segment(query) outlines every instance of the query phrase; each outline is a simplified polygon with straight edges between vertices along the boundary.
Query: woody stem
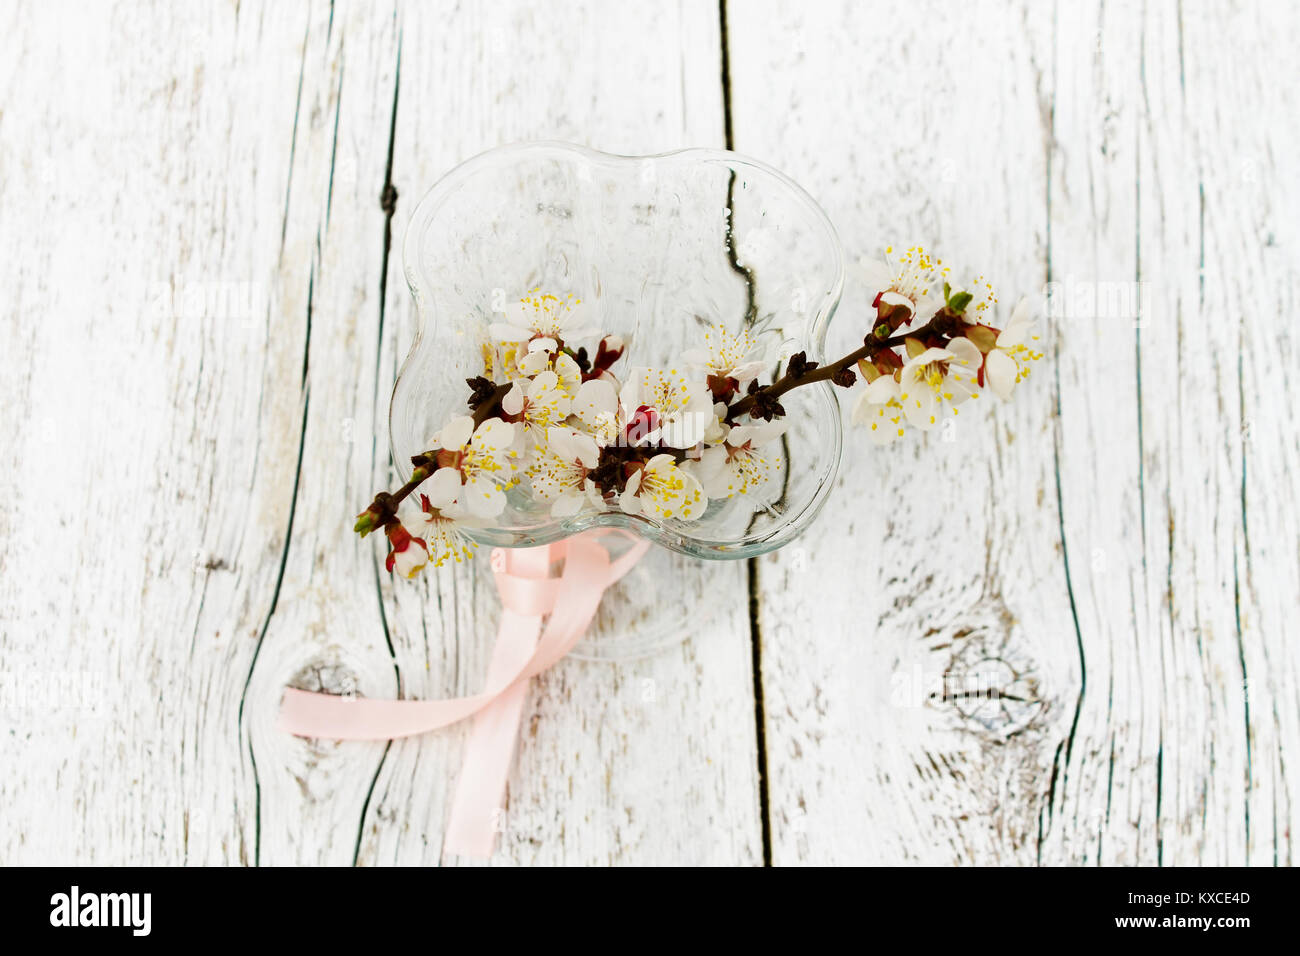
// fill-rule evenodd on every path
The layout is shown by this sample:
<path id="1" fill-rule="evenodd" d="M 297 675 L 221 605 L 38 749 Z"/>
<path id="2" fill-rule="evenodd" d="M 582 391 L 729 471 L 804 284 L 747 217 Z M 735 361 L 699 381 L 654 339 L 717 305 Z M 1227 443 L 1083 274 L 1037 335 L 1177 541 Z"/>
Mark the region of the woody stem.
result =
<path id="1" fill-rule="evenodd" d="M 840 372 L 862 359 L 871 359 L 881 351 L 903 345 L 908 338 L 922 338 L 928 334 L 945 330 L 948 324 L 941 313 L 919 329 L 876 341 L 868 340 L 864 346 L 835 361 L 819 367 L 796 378 L 787 373 L 770 385 L 742 398 L 728 409 L 727 420 L 732 421 L 752 409 L 760 393 L 775 399 L 796 387 L 830 379 Z"/>
<path id="2" fill-rule="evenodd" d="M 434 456 L 430 453 L 426 456 L 430 459 L 429 466 L 417 466 L 414 476 L 397 490 L 390 493 L 382 493 L 375 498 L 375 504 L 380 505 L 386 517 L 382 523 L 386 526 L 396 521 L 397 506 L 404 500 L 438 468 L 433 460 Z M 493 393 L 475 409 L 472 416 L 475 429 L 499 411 L 502 400 L 512 387 L 511 382 L 497 386 Z"/>
<path id="3" fill-rule="evenodd" d="M 500 408 L 501 402 L 513 387 L 513 383 L 505 383 L 497 386 L 495 390 L 490 397 L 476 408 L 473 413 L 473 423 L 475 429 L 489 418 L 494 416 Z"/>
<path id="4" fill-rule="evenodd" d="M 428 475 L 418 476 L 418 478 L 414 477 L 400 488 L 396 491 L 391 493 L 390 497 L 391 503 L 395 511 L 397 505 L 408 496 L 425 480 L 427 480 Z"/>

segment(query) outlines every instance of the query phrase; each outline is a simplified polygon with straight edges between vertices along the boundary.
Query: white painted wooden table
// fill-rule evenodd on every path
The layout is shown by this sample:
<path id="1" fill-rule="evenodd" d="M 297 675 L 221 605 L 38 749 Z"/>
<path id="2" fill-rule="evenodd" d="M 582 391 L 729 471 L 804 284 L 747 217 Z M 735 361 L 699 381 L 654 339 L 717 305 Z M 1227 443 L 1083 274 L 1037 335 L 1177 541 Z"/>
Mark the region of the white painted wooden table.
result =
<path id="1" fill-rule="evenodd" d="M 1044 360 L 1016 403 L 964 419 L 961 432 L 882 450 L 851 446 L 833 500 L 801 543 L 750 564 L 702 565 L 695 593 L 725 607 L 713 626 L 667 653 L 618 666 L 565 662 L 535 684 L 496 863 L 798 863 L 1291 864 L 1300 796 L 1297 360 L 1300 147 L 1294 4 L 1045 2 L 405 3 L 7 3 L 0 12 L 0 274 L 3 280 L 0 607 L 0 863 L 435 864 L 464 733 L 460 729 L 387 745 L 302 741 L 277 732 L 273 719 L 284 684 L 427 698 L 477 690 L 497 609 L 484 566 L 397 586 L 378 568 L 379 544 L 350 534 L 350 519 L 391 476 L 383 432 L 388 392 L 415 321 L 395 250 L 416 197 L 453 164 L 498 143 L 552 137 L 630 153 L 729 143 L 788 172 L 826 206 L 852 259 L 916 236 L 1020 289 L 1056 291 Z M 831 338 L 850 342 L 867 303 L 851 287 Z"/>

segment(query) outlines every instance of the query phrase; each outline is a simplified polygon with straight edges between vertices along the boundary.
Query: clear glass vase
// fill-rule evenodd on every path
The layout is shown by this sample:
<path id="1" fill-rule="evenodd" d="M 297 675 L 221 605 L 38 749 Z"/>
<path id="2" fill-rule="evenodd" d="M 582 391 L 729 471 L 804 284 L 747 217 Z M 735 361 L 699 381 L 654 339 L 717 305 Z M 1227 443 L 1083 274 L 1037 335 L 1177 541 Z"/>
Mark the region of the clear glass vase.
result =
<path id="1" fill-rule="evenodd" d="M 646 157 L 616 156 L 562 143 L 534 143 L 493 149 L 458 166 L 431 189 L 413 212 L 404 243 L 404 270 L 420 315 L 417 335 L 397 378 L 390 409 L 391 448 L 403 480 L 410 476 L 410 457 L 422 451 L 449 416 L 465 410 L 466 379 L 483 373 L 488 327 L 510 301 L 535 288 L 584 300 L 591 325 L 628 343 L 614 373 L 635 366 L 670 367 L 685 350 L 699 346 L 702 328 L 711 322 L 754 334 L 775 371 L 780 360 L 800 350 L 822 362 L 825 333 L 841 296 L 843 251 L 828 217 L 798 185 L 762 163 L 723 150 L 693 149 Z M 606 599 L 605 608 L 577 655 L 606 658 L 649 652 L 708 625 L 696 613 L 678 609 L 667 590 L 697 570 L 696 559 L 741 559 L 770 551 L 792 540 L 812 521 L 829 490 L 840 458 L 841 419 L 833 386 L 822 382 L 783 395 L 789 426 L 782 440 L 780 472 L 763 493 L 712 501 L 698 521 L 662 520 L 610 510 L 556 519 L 520 488 L 510 493 L 507 508 L 494 525 L 471 533 L 484 546 L 525 547 L 549 543 L 592 528 L 621 527 L 658 545 Z M 636 622 L 635 634 L 615 634 L 608 621 Z"/>

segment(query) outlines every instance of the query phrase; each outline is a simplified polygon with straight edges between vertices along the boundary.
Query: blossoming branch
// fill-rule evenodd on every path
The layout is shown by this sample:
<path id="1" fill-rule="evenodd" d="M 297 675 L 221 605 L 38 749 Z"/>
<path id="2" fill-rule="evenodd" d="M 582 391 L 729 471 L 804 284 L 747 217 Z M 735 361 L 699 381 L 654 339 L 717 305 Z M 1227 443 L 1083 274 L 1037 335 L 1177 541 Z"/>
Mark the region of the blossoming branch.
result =
<path id="1" fill-rule="evenodd" d="M 684 352 L 674 367 L 616 369 L 628 344 L 588 325 L 588 311 L 577 297 L 533 290 L 505 310 L 505 321 L 489 325 L 482 375 L 469 379 L 466 412 L 451 417 L 412 462 L 411 480 L 394 492 L 380 492 L 355 521 L 361 536 L 382 528 L 391 543 L 385 566 L 409 578 L 427 565 L 466 560 L 474 551 L 466 531 L 487 526 L 505 510 L 509 495 L 525 495 L 556 517 L 615 510 L 665 521 L 697 521 L 714 501 L 745 495 L 769 479 L 782 462 L 771 450 L 785 430 L 784 394 L 823 380 L 847 389 L 864 380 L 851 417 L 881 446 L 913 429 L 927 431 L 988 388 L 1005 401 L 1038 358 L 1028 302 L 1022 299 L 1001 328 L 993 325 L 997 298 L 982 277 L 965 290 L 950 283 L 950 268 L 914 246 L 867 268 L 876 316 L 859 349 L 821 366 L 800 352 L 789 357 L 779 378 L 760 385 L 766 363 L 754 335 L 714 324 L 704 330 L 700 347 Z M 419 489 L 420 513 L 409 529 L 398 519 L 398 506 Z"/>

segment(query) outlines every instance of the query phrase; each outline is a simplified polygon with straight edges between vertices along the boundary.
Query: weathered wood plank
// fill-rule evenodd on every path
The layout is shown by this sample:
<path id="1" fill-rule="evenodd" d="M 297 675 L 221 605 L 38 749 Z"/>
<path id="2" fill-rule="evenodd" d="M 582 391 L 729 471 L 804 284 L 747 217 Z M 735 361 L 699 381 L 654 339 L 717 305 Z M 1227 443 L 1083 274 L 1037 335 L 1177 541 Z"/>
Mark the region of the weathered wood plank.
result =
<path id="1" fill-rule="evenodd" d="M 647 151 L 720 140 L 722 120 L 716 11 L 545 4 L 498 6 L 438 4 L 401 7 L 391 28 L 401 48 L 400 70 L 358 84 L 368 105 L 340 117 L 339 152 L 362 154 L 366 183 L 355 197 L 335 193 L 333 226 L 321 231 L 320 191 L 303 237 L 321 232 L 309 384 L 324 380 L 332 394 L 314 388 L 304 461 L 336 460 L 341 450 L 337 423 L 353 419 L 360 441 L 348 447 L 350 475 L 369 474 L 375 486 L 393 482 L 386 454 L 387 391 L 414 333 L 415 317 L 401 272 L 399 246 L 407 216 L 424 189 L 460 160 L 505 141 L 564 138 L 614 150 Z M 510 784 L 497 862 L 748 862 L 758 859 L 760 838 L 744 566 L 683 564 L 681 602 L 709 601 L 725 605 L 709 633 L 656 658 L 616 666 L 566 663 L 538 682 Z M 277 683 L 322 674 L 328 687 L 378 696 L 438 697 L 478 690 L 494 634 L 498 607 L 484 563 L 395 585 L 371 565 L 383 552 L 370 542 L 352 559 L 345 521 L 367 498 L 357 479 L 322 478 L 300 489 L 297 525 L 281 596 L 250 691 L 269 720 Z M 254 748 L 263 792 L 263 860 L 437 864 L 447 806 L 460 763 L 462 728 L 386 745 L 288 742 L 266 723 L 254 725 Z M 379 275 L 382 226 L 368 210 L 377 205 L 388 149 L 397 201 L 380 329 Z M 329 135 L 327 109 L 321 128 L 305 130 L 310 145 L 294 179 L 324 175 L 323 146 Z M 336 12 L 337 58 L 347 58 L 344 96 L 356 74 L 352 21 Z M 335 77 L 308 71 L 304 102 L 329 96 Z M 354 291 L 358 270 L 338 267 L 358 255 L 366 257 L 367 289 Z M 389 148 L 389 123 L 368 118 L 381 107 L 397 109 Z M 379 344 L 377 404 L 372 399 L 374 345 Z M 384 603 L 384 618 L 367 610 L 378 592 Z"/>
<path id="2" fill-rule="evenodd" d="M 1184 265 L 1165 282 L 1176 285 L 1181 322 L 1176 326 L 1177 362 L 1170 362 L 1159 338 L 1143 350 L 1143 396 L 1152 371 L 1161 371 L 1151 408 L 1171 477 L 1168 513 L 1172 616 L 1188 657 L 1195 653 L 1204 676 L 1179 690 L 1203 701 L 1209 715 L 1195 740 L 1205 782 L 1199 794 L 1180 780 L 1182 813 L 1170 819 L 1162 858 L 1167 862 L 1293 864 L 1293 837 L 1300 815 L 1292 795 L 1300 786 L 1294 754 L 1300 739 L 1295 609 L 1300 602 L 1300 531 L 1294 504 L 1300 438 L 1294 423 L 1295 382 L 1279 370 L 1296 367 L 1295 334 L 1288 319 L 1300 297 L 1300 276 L 1295 265 L 1300 233 L 1292 211 L 1300 207 L 1300 140 L 1294 128 L 1298 71 L 1288 42 L 1300 27 L 1300 10 L 1190 3 L 1173 12 L 1162 4 L 1143 24 L 1148 51 L 1163 49 L 1168 66 L 1163 109 L 1152 93 L 1150 113 L 1174 118 L 1154 126 L 1144 158 L 1142 219 L 1161 233 L 1169 231 L 1170 209 L 1179 204 L 1195 242 L 1180 250 Z M 1158 282 L 1160 258 L 1148 260 L 1144 226 L 1143 278 Z"/>
<path id="3" fill-rule="evenodd" d="M 290 7 L 137 5 L 127 9 L 40 3 L 6 6 L 0 74 L 0 203 L 7 226 L 0 235 L 0 266 L 6 291 L 0 407 L 6 433 L 0 623 L 7 731 L 2 740 L 0 859 L 7 863 L 237 863 L 255 858 L 255 787 L 237 739 L 241 693 L 276 586 L 298 454 L 306 285 L 280 286 L 286 188 L 306 11 Z"/>
<path id="4" fill-rule="evenodd" d="M 757 564 L 773 862 L 1293 863 L 1300 720 L 1294 614 L 1300 589 L 1294 336 L 1287 323 L 1299 296 L 1294 65 L 1285 47 L 1300 11 L 1213 3 L 802 4 L 731 1 L 728 10 L 735 146 L 789 171 L 829 208 L 852 258 L 919 235 L 1018 290 L 1052 282 L 1060 312 L 1044 336 L 1048 356 L 1014 405 L 973 411 L 956 430 L 881 452 L 851 445 L 836 495 L 807 539 Z M 0 710 L 5 716 L 0 863 L 435 863 L 464 735 L 455 730 L 389 746 L 291 740 L 272 726 L 285 682 L 381 696 L 440 696 L 478 689 L 497 608 L 482 566 L 395 586 L 376 568 L 380 545 L 351 536 L 346 521 L 390 474 L 385 430 L 388 388 L 415 329 L 397 247 L 418 194 L 459 160 L 499 143 L 547 136 L 629 153 L 722 142 L 719 21 L 709 5 L 244 3 L 233 6 L 103 9 L 16 3 L 0 16 L 0 273 L 6 288 L 0 415 L 10 439 L 0 483 Z M 682 575 L 681 603 L 718 611 L 690 642 L 654 658 L 614 666 L 565 662 L 535 687 L 504 817 L 499 863 L 753 863 L 763 858 L 744 567 L 737 562 Z M 852 283 L 832 338 L 847 345 L 867 304 Z M 992 686 L 1021 700 L 972 698 Z M 397 212 L 379 203 L 391 180 Z"/>
<path id="5" fill-rule="evenodd" d="M 763 564 L 763 641 L 776 860 L 1099 863 L 1240 863 L 1290 859 L 1291 787 L 1284 754 L 1296 747 L 1295 669 L 1283 610 L 1296 601 L 1294 510 L 1277 497 L 1293 484 L 1296 438 L 1279 417 L 1286 400 L 1250 371 L 1283 366 L 1292 344 L 1275 320 L 1296 297 L 1296 274 L 1279 250 L 1294 246 L 1294 224 L 1275 215 L 1295 189 L 1294 139 L 1265 64 L 1283 62 L 1282 29 L 1265 17 L 1211 6 L 1153 3 L 1143 11 L 1087 4 L 874 8 L 859 24 L 826 7 L 784 18 L 776 9 L 739 4 L 731 27 L 737 148 L 774 155 L 828 204 L 852 252 L 867 252 L 892 237 L 933 236 L 948 258 L 974 257 L 1007 288 L 1034 288 L 1048 278 L 1063 310 L 1045 337 L 1049 361 L 1015 404 L 918 450 L 850 451 L 843 492 L 811 544 Z M 940 702 L 938 680 L 974 658 L 1000 658 L 991 672 L 1018 670 L 1035 705 L 1006 716 Z M 842 88 L 843 151 L 807 122 L 806 104 L 831 97 L 830 85 Z M 788 82 L 803 58 L 823 66 L 825 81 Z M 1239 103 L 1270 102 L 1270 109 L 1243 123 Z M 869 36 L 891 56 L 867 57 L 858 45 Z M 854 604 L 834 599 L 849 588 L 870 593 Z M 917 684 L 927 685 L 925 708 L 910 707 Z M 1142 314 L 1124 303 L 1141 288 Z"/>
<path id="6" fill-rule="evenodd" d="M 1271 403 L 1261 403 L 1241 375 L 1245 360 L 1274 351 L 1280 330 L 1271 315 L 1296 289 L 1295 275 L 1260 242 L 1272 224 L 1258 186 L 1240 173 L 1242 161 L 1260 162 L 1265 191 L 1294 189 L 1295 168 L 1276 167 L 1268 157 L 1295 154 L 1287 123 L 1241 124 L 1241 97 L 1267 102 L 1268 70 L 1244 68 L 1224 82 L 1217 63 L 1263 64 L 1286 31 L 1220 5 L 1157 3 L 1135 11 L 1061 4 L 1058 21 L 1050 266 L 1063 299 L 1059 360 L 1061 419 L 1058 443 L 1065 532 L 1088 675 L 1073 752 L 1056 805 L 1061 821 L 1049 834 L 1043 856 L 1064 862 L 1197 865 L 1262 863 L 1289 856 L 1291 811 L 1283 753 L 1299 745 L 1294 710 L 1295 669 L 1282 628 L 1256 628 L 1258 597 L 1247 590 L 1246 478 L 1252 458 L 1275 477 L 1285 466 L 1287 444 Z M 1295 525 L 1282 518 L 1260 535 L 1270 548 L 1295 548 Z M 1297 596 L 1294 573 L 1278 565 L 1268 573 L 1270 598 Z M 1243 423 L 1258 418 L 1275 440 L 1261 449 Z M 1254 269 L 1266 276 L 1260 298 L 1237 280 Z M 1255 487 L 1267 502 L 1281 485 Z"/>
<path id="7" fill-rule="evenodd" d="M 13 316 L 2 334 L 22 373 L 5 381 L 3 412 L 18 436 L 5 477 L 4 677 L 13 731 L 5 740 L 8 763 L 26 768 L 6 781 L 5 862 L 433 862 L 460 747 L 457 733 L 387 748 L 294 741 L 273 729 L 280 688 L 286 682 L 381 695 L 463 693 L 477 686 L 497 609 L 474 571 L 399 593 L 376 573 L 377 544 L 354 539 L 347 519 L 389 475 L 383 432 L 388 385 L 414 328 L 379 195 L 391 172 L 405 207 L 453 162 L 505 139 L 553 136 L 643 151 L 722 139 L 717 26 L 714 10 L 614 12 L 600 6 L 522 5 L 506 8 L 243 5 L 197 16 L 169 8 L 75 18 L 50 4 L 11 11 L 15 57 L 6 57 L 3 201 L 8 220 L 29 224 L 4 234 Z M 713 633 L 657 659 L 618 667 L 568 664 L 541 685 L 513 787 L 503 860 L 754 861 L 759 837 L 743 567 L 709 566 L 682 598 L 723 604 Z M 47 525 L 29 519 L 39 502 L 55 502 L 59 532 L 95 542 L 95 561 L 70 566 Z M 406 114 L 396 163 L 389 159 L 403 35 Z M 76 463 L 119 463 L 85 481 Z M 30 593 L 67 596 L 32 604 Z"/>
<path id="8" fill-rule="evenodd" d="M 702 601 L 723 608 L 705 631 L 696 630 L 689 642 L 652 658 L 616 665 L 566 662 L 537 682 L 509 788 L 498 860 L 525 863 L 751 863 L 761 856 L 745 576 L 742 564 L 704 564 L 682 560 L 673 587 L 683 607 Z M 408 214 L 423 191 L 456 162 L 495 145 L 528 139 L 561 139 L 632 154 L 722 141 L 722 114 L 717 11 L 702 5 L 620 7 L 549 3 L 450 10 L 409 9 L 403 23 L 403 82 L 394 155 L 394 180 Z M 497 604 L 480 567 L 435 580 L 419 608 L 409 592 L 395 588 L 388 605 L 393 638 L 410 693 L 427 696 L 472 692 L 482 680 Z M 376 862 L 432 862 L 459 760 L 463 734 L 450 732 L 394 746 L 379 777 L 363 837 L 362 859 Z M 388 311 L 399 329 L 384 364 L 393 371 L 413 335 L 416 319 L 395 257 L 390 263 Z M 425 832 L 432 846 L 403 838 L 407 831 Z M 637 625 L 632 621 L 606 620 L 608 630 Z"/>
<path id="9" fill-rule="evenodd" d="M 356 857 L 359 821 L 384 749 L 291 738 L 274 725 L 284 684 L 391 697 L 397 687 L 375 583 L 374 542 L 356 539 L 348 520 L 374 492 L 373 448 L 384 444 L 371 425 L 382 416 L 387 388 L 376 361 L 381 333 L 380 280 L 384 270 L 386 215 L 381 206 L 398 63 L 399 30 L 394 9 L 348 3 L 313 8 L 304 42 L 302 78 L 289 180 L 285 249 L 277 280 L 304 315 L 305 329 L 300 339 L 302 409 L 300 466 L 295 479 L 292 524 L 274 610 L 268 619 L 245 697 L 243 731 L 258 784 L 258 863 L 346 864 Z"/>
<path id="10" fill-rule="evenodd" d="M 1076 696 L 1078 664 L 1059 555 L 1052 469 L 1049 383 L 1031 381 L 1027 396 L 1014 405 L 965 409 L 953 428 L 880 451 L 850 431 L 842 474 L 825 513 L 803 541 L 760 562 L 762 649 L 775 862 L 1033 862 L 1043 793 Z M 998 11 L 978 4 L 788 5 L 735 3 L 729 22 L 736 149 L 767 158 L 802 182 L 828 208 L 852 260 L 922 235 L 949 261 L 975 263 L 1005 289 L 1035 289 L 1042 283 L 1046 237 L 1046 118 L 1042 101 L 1050 12 L 1031 4 Z M 863 335 L 870 298 L 852 278 L 831 336 L 838 355 Z M 970 696 L 992 681 L 995 688 L 1026 699 L 1009 708 Z"/>

